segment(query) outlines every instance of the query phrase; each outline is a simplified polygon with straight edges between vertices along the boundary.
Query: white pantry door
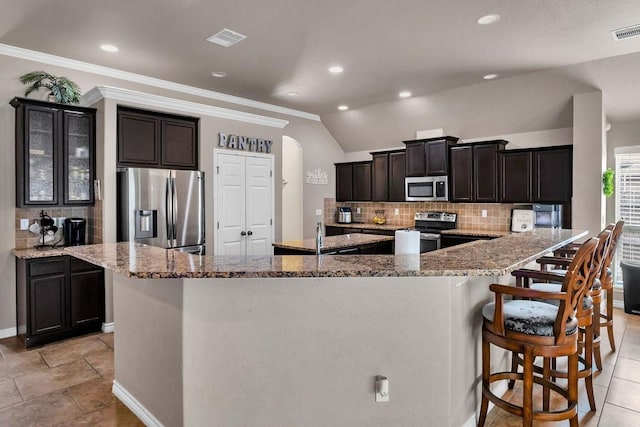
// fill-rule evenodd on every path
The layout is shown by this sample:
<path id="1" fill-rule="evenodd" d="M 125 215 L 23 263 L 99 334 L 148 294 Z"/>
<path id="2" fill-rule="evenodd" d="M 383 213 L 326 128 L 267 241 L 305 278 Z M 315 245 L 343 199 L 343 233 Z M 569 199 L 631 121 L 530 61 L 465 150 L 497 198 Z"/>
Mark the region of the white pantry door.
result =
<path id="1" fill-rule="evenodd" d="M 215 238 L 215 255 L 233 255 L 237 256 L 254 255 L 270 255 L 274 252 L 272 248 L 273 238 L 273 160 L 272 156 L 255 156 L 221 152 L 216 152 L 216 165 L 214 204 L 214 209 L 216 229 Z"/>

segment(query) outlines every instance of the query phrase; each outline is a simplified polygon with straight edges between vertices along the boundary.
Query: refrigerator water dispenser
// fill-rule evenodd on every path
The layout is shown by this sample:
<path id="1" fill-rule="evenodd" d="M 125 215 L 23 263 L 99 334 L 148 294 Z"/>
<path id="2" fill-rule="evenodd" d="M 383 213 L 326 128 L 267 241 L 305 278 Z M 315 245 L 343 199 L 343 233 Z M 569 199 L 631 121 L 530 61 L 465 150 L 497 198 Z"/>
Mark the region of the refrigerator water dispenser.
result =
<path id="1" fill-rule="evenodd" d="M 135 239 L 140 239 L 153 238 L 157 237 L 157 210 L 135 210 Z"/>

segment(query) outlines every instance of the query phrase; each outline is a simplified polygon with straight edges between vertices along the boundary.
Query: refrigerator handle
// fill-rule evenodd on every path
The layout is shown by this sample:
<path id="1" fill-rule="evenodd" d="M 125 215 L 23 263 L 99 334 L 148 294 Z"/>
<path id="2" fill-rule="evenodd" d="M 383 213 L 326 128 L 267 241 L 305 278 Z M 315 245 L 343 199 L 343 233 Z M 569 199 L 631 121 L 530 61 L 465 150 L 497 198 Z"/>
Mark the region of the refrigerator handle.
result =
<path id="1" fill-rule="evenodd" d="M 177 246 L 177 227 L 176 223 L 178 215 L 178 200 L 176 182 L 176 177 L 171 177 L 172 185 L 172 221 L 173 235 L 172 233 L 173 239 L 173 247 Z"/>
<path id="2" fill-rule="evenodd" d="M 169 247 L 173 247 L 172 240 L 173 232 L 173 213 L 172 215 L 173 201 L 172 188 L 170 182 L 170 177 L 166 177 L 165 200 L 165 223 L 167 234 L 167 242 Z"/>

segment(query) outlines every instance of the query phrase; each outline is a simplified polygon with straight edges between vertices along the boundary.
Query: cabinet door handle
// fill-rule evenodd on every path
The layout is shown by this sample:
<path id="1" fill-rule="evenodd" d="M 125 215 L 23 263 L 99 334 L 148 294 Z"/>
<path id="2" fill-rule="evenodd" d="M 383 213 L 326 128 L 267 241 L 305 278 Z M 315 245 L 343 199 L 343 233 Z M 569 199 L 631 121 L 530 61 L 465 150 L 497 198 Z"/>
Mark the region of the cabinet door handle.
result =
<path id="1" fill-rule="evenodd" d="M 248 231 L 247 233 L 250 237 L 253 233 L 252 231 Z"/>
<path id="2" fill-rule="evenodd" d="M 241 231 L 240 235 L 241 233 L 241 236 L 245 236 L 247 233 L 245 231 Z"/>

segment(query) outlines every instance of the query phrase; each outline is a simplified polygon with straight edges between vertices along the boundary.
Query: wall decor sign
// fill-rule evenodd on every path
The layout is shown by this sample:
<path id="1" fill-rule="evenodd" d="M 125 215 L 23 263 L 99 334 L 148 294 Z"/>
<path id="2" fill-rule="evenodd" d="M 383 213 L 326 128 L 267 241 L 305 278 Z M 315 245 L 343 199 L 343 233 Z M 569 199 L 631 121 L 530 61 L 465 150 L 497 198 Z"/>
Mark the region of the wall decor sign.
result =
<path id="1" fill-rule="evenodd" d="M 220 132 L 219 135 L 219 146 L 225 148 L 266 153 L 271 153 L 272 140 L 267 140 L 237 135 L 230 135 Z"/>
<path id="2" fill-rule="evenodd" d="M 321 171 L 321 169 L 314 169 L 316 170 L 306 172 L 306 183 L 314 185 L 324 185 L 328 184 L 328 173 L 325 171 Z"/>

